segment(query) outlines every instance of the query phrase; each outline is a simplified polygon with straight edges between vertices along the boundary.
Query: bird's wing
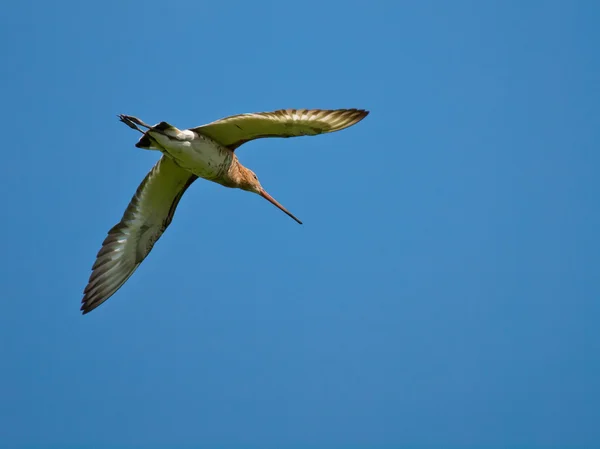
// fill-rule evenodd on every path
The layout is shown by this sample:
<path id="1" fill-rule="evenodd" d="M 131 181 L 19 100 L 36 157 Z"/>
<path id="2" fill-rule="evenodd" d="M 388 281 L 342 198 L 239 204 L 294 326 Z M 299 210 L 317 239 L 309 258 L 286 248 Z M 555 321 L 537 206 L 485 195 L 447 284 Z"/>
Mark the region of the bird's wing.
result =
<path id="1" fill-rule="evenodd" d="M 133 273 L 149 253 L 156 242 L 171 222 L 177 206 L 183 194 L 197 177 L 176 165 L 171 159 L 163 156 L 145 177 L 129 204 L 120 222 L 111 229 L 103 243 L 92 269 L 92 273 L 84 292 L 81 309 L 84 314 L 93 310 L 115 293 Z"/>
<path id="2" fill-rule="evenodd" d="M 369 112 L 361 109 L 314 110 L 298 109 L 289 109 L 270 112 L 252 113 L 230 116 L 191 130 L 208 137 L 233 150 L 248 141 L 259 138 L 272 137 L 290 137 L 322 134 L 342 130 L 357 123 L 367 116 Z"/>

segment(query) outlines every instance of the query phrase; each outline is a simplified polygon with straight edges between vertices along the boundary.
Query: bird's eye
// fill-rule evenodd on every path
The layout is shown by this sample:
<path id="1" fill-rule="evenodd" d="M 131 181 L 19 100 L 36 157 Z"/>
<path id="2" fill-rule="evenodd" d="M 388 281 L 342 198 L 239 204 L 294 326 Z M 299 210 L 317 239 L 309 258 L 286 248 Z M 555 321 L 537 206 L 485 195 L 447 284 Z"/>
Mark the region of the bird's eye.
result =
<path id="1" fill-rule="evenodd" d="M 253 176 L 256 181 L 257 179 L 257 178 L 256 174 L 253 173 Z"/>

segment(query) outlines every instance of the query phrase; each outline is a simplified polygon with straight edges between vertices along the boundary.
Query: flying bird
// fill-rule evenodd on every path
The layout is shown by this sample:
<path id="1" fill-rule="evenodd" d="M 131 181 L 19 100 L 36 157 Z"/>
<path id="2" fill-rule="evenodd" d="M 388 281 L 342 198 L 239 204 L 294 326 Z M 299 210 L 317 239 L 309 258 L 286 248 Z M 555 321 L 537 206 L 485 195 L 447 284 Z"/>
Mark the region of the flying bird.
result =
<path id="1" fill-rule="evenodd" d="M 298 109 L 288 109 L 271 112 L 253 113 L 230 116 L 196 128 L 180 130 L 166 122 L 150 126 L 134 116 L 119 115 L 120 121 L 143 134 L 135 146 L 143 149 L 160 151 L 162 155 L 160 159 L 145 177 L 128 205 L 120 222 L 110 229 L 97 255 L 82 301 L 81 310 L 83 314 L 89 313 L 112 296 L 136 270 L 172 221 L 177 206 L 186 189 L 199 177 L 218 183 L 226 187 L 242 189 L 260 195 L 298 222 L 303 223 L 265 191 L 254 172 L 242 165 L 237 158 L 235 150 L 244 143 L 258 138 L 310 136 L 342 130 L 356 124 L 367 116 L 369 112 L 361 109 L 314 110 Z"/>

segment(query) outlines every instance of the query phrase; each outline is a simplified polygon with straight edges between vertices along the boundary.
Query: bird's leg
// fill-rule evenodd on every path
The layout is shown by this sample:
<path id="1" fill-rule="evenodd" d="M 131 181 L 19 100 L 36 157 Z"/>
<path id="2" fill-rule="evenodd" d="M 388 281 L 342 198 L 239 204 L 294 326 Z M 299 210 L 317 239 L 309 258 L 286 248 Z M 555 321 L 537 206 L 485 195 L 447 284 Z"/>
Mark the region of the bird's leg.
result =
<path id="1" fill-rule="evenodd" d="M 144 135 L 145 131 L 141 130 L 136 124 L 149 129 L 152 127 L 135 117 L 121 114 L 118 116 L 120 119 L 120 121 L 124 123 L 131 128 L 138 131 Z"/>

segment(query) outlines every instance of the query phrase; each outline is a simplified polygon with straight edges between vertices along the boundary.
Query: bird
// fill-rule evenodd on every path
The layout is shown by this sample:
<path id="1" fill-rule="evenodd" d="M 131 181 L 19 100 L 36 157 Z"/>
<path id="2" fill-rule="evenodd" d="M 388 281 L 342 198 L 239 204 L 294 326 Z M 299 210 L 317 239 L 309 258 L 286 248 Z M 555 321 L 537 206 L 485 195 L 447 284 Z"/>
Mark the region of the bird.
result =
<path id="1" fill-rule="evenodd" d="M 84 315 L 95 309 L 116 293 L 142 263 L 171 222 L 177 207 L 184 193 L 196 179 L 201 178 L 232 188 L 237 188 L 260 195 L 300 224 L 303 223 L 271 196 L 261 185 L 255 173 L 241 164 L 236 154 L 236 149 L 245 143 L 259 138 L 311 136 L 343 130 L 358 123 L 370 113 L 366 109 L 283 109 L 270 112 L 247 113 L 226 117 L 198 127 L 182 130 L 164 121 L 152 126 L 133 116 L 120 114 L 118 120 L 142 134 L 135 146 L 140 149 L 160 151 L 162 155 L 140 184 L 127 207 L 120 221 L 110 229 L 97 255 L 87 284 L 84 290 L 80 310 Z"/>

